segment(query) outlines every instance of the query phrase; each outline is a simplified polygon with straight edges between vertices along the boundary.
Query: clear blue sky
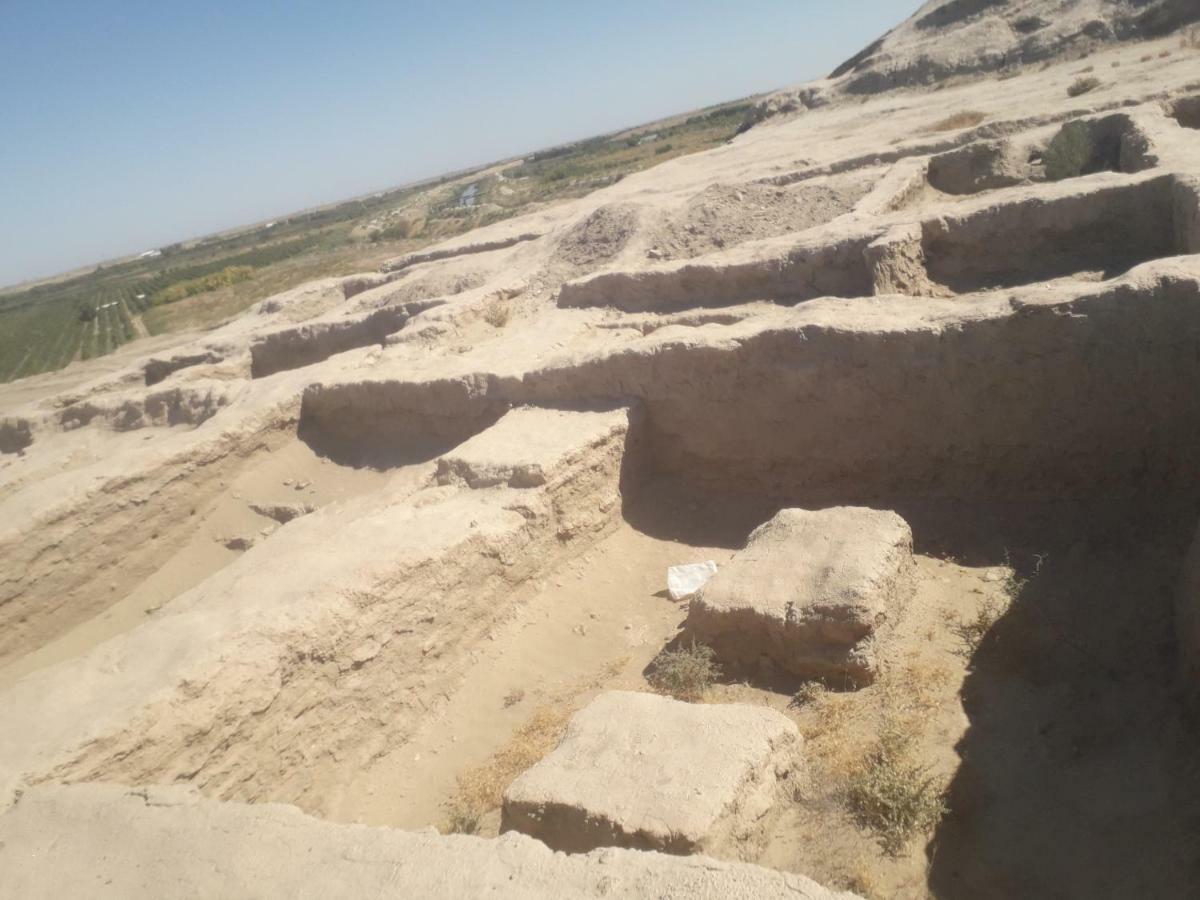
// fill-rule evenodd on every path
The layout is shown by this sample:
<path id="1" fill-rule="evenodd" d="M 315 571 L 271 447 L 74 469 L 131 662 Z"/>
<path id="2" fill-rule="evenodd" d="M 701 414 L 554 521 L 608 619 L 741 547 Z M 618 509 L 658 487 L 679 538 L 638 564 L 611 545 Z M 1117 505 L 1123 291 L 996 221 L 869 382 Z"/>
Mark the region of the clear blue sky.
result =
<path id="1" fill-rule="evenodd" d="M 918 0 L 677 0 L 544 0 L 405 2 L 214 0 L 0 0 L 0 285 L 22 280 L 605 131 L 822 75 L 917 8 Z"/>

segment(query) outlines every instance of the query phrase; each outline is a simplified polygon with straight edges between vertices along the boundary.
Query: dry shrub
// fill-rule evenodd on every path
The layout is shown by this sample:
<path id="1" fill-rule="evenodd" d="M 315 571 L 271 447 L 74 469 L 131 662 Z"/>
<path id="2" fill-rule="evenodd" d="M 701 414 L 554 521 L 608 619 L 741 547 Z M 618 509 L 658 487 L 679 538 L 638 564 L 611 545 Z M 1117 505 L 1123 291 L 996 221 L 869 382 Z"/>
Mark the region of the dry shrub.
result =
<path id="1" fill-rule="evenodd" d="M 482 765 L 466 771 L 458 776 L 456 793 L 448 805 L 449 813 L 444 831 L 451 833 L 477 833 L 482 818 L 486 813 L 501 806 L 504 792 L 516 777 L 551 752 L 561 740 L 574 709 L 571 704 L 541 707 L 515 732 L 508 744 Z"/>
<path id="2" fill-rule="evenodd" d="M 946 812 L 945 790 L 929 768 L 913 761 L 912 738 L 901 730 L 887 727 L 850 779 L 847 796 L 849 806 L 861 825 L 874 832 L 884 851 L 890 855 L 899 855 L 915 835 L 932 831 Z"/>
<path id="3" fill-rule="evenodd" d="M 716 663 L 714 651 L 708 646 L 693 641 L 691 647 L 677 650 L 663 650 L 654 661 L 647 679 L 656 692 L 684 701 L 693 702 L 701 700 L 721 674 L 719 667 Z"/>
<path id="4" fill-rule="evenodd" d="M 1151 62 L 1154 58 L 1154 54 L 1148 54 L 1141 56 L 1139 62 L 1144 63 Z"/>
<path id="5" fill-rule="evenodd" d="M 810 707 L 819 702 L 827 690 L 821 682 L 815 681 L 805 681 L 789 703 L 789 708 L 801 708 Z"/>
<path id="6" fill-rule="evenodd" d="M 927 127 L 923 133 L 934 133 L 961 129 L 976 126 L 983 122 L 988 117 L 984 112 L 969 110 L 953 114 Z"/>
<path id="7" fill-rule="evenodd" d="M 490 325 L 496 328 L 502 328 L 507 325 L 511 317 L 511 308 L 502 300 L 498 299 L 491 302 L 485 309 L 483 313 L 484 320 Z"/>
<path id="8" fill-rule="evenodd" d="M 974 657 L 986 635 L 1001 617 L 1007 609 L 1007 605 L 995 597 L 988 597 L 979 606 L 974 616 L 960 620 L 952 625 L 951 629 L 962 644 L 956 651 L 960 656 L 969 661 Z"/>
<path id="9" fill-rule="evenodd" d="M 1068 86 L 1067 91 L 1068 96 L 1073 97 L 1077 97 L 1092 91 L 1101 86 L 1101 80 L 1093 76 L 1087 76 L 1078 78 Z"/>

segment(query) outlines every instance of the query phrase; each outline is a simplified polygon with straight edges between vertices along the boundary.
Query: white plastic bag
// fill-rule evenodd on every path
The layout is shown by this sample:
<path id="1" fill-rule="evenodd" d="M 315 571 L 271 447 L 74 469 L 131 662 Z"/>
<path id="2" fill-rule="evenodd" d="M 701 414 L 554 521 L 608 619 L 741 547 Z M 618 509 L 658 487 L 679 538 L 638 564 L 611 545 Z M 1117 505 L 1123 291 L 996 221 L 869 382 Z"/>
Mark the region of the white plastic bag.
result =
<path id="1" fill-rule="evenodd" d="M 717 566 L 714 561 L 710 560 L 706 562 L 669 567 L 667 573 L 667 583 L 668 593 L 672 600 L 679 601 L 690 597 L 699 591 L 717 572 Z"/>

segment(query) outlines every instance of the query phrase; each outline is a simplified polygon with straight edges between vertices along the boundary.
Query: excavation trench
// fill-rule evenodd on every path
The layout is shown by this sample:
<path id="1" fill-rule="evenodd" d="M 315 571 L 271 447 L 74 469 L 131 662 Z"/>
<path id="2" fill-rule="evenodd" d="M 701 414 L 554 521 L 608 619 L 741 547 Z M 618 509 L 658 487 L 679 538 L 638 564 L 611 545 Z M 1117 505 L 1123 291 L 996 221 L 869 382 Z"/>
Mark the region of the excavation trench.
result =
<path id="1" fill-rule="evenodd" d="M 1140 125 L 1126 113 L 1076 120 L 1066 123 L 1044 148 L 1009 138 L 974 142 L 934 156 L 928 161 L 927 183 L 938 191 L 953 195 L 971 195 L 991 190 L 1050 179 L 1063 180 L 1103 172 L 1139 173 L 1153 167 L 1158 162 L 1149 151 L 1152 141 Z"/>
<path id="2" fill-rule="evenodd" d="M 1182 244 L 1176 223 L 1185 213 L 1173 176 L 1160 176 L 1128 183 L 1098 186 L 1092 191 L 1047 199 L 1033 198 L 958 215 L 953 215 L 922 222 L 922 250 L 929 279 L 958 292 L 1015 286 L 1094 271 L 1109 279 L 1141 263 L 1191 250 Z"/>
<path id="3" fill-rule="evenodd" d="M 636 453 L 624 411 L 572 412 L 547 411 L 544 415 L 559 423 L 533 477 L 476 490 L 456 480 L 461 466 L 432 481 L 433 467 L 412 467 L 414 477 L 397 486 L 397 474 L 370 497 L 302 517 L 279 530 L 265 554 L 256 548 L 172 601 L 161 618 L 114 638 L 98 650 L 18 682 L 0 698 L 3 715 L 27 715 L 58 682 L 82 685 L 19 743 L 0 740 L 0 762 L 32 780 L 113 780 L 129 784 L 187 779 L 214 796 L 247 799 L 285 799 L 320 811 L 338 786 L 365 763 L 404 740 L 438 698 L 451 692 L 474 646 L 508 607 L 513 588 L 584 548 L 612 527 L 620 510 L 620 491 Z M 530 446 L 500 434 L 495 440 L 460 447 L 467 468 Z M 578 422 L 591 429 L 583 443 L 574 444 Z M 90 708 L 75 710 L 71 696 Z M 82 727 L 88 738 L 71 737 Z"/>
<path id="4" fill-rule="evenodd" d="M 715 264 L 697 260 L 643 273 L 607 272 L 563 284 L 556 301 L 560 307 L 611 307 L 627 312 L 662 312 L 734 305 L 760 299 L 790 305 L 823 297 L 860 298 L 893 293 L 936 296 L 1024 285 L 1069 275 L 1091 280 L 1110 279 L 1141 263 L 1196 250 L 1200 242 L 1196 224 L 1198 194 L 1190 182 L 1172 175 L 1099 175 L 1046 189 L 1041 193 L 995 203 L 983 196 L 948 214 L 915 222 L 899 222 L 886 228 L 848 231 L 833 241 L 804 239 L 783 253 Z"/>
<path id="5" fill-rule="evenodd" d="M 727 325 L 709 344 L 649 335 L 617 352 L 510 377 L 479 374 L 430 382 L 370 381 L 312 386 L 302 400 L 298 433 L 307 446 L 343 464 L 384 468 L 467 452 L 480 438 L 487 453 L 506 453 L 546 430 L 535 428 L 499 439 L 507 410 L 528 405 L 579 411 L 629 405 L 641 411 L 620 439 L 585 440 L 541 479 L 508 483 L 506 474 L 463 483 L 452 465 L 404 496 L 371 498 L 344 517 L 325 511 L 287 525 L 269 554 L 248 554 L 180 599 L 175 614 L 105 645 L 103 661 L 87 657 L 45 673 L 123 705 L 84 741 L 62 741 L 83 710 L 58 709 L 27 748 L 10 744 L 4 753 L 43 753 L 57 762 L 34 779 L 139 783 L 188 780 L 217 798 L 293 801 L 314 812 L 336 811 L 365 766 L 398 753 L 456 696 L 472 657 L 512 610 L 515 591 L 579 559 L 620 528 L 693 552 L 729 546 L 735 539 L 707 539 L 685 498 L 695 496 L 699 508 L 734 508 L 713 498 L 738 497 L 759 521 L 779 506 L 860 503 L 898 510 L 912 522 L 921 549 L 994 565 L 1011 548 L 1031 556 L 1068 533 L 1081 535 L 1080 567 L 1102 573 L 1126 556 L 1138 522 L 1153 522 L 1155 551 L 1143 554 L 1131 589 L 1161 634 L 1171 610 L 1149 573 L 1173 580 L 1179 568 L 1179 534 L 1195 513 L 1200 487 L 1200 293 L 1194 265 L 1176 260 L 1048 301 L 979 296 L 966 312 L 951 301 L 918 311 L 898 297 L 870 304 L 830 304 Z M 1040 714 L 1052 719 L 1088 687 L 1089 665 L 1040 652 L 1012 673 L 972 674 L 1001 690 L 1032 691 L 1042 682 L 1070 684 Z M 1032 753 L 1019 713 L 996 720 L 986 704 L 967 711 L 1002 734 L 972 733 L 971 740 Z M 29 717 L 52 684 L 34 680 L 0 697 L 0 714 Z M 1119 711 L 1166 695 L 1164 684 L 1144 680 L 1118 694 Z M 953 818 L 945 827 L 963 861 L 984 837 Z M 1083 837 L 1071 849 L 1073 863 L 1034 888 L 1053 888 L 1099 845 Z M 677 480 L 682 504 L 645 502 L 657 485 Z M 990 787 L 1008 784 L 986 753 L 972 764 Z M 1126 743 L 1102 764 L 1145 759 L 1145 744 Z M 1083 769 L 1062 797 L 1080 804 L 1089 789 Z M 1087 616 L 1085 591 L 1076 591 L 1059 614 Z M 1001 804 L 1010 822 L 1027 813 L 1027 794 Z M 1156 699 L 1154 728 L 1166 727 L 1171 707 Z M 1176 848 L 1184 838 L 1173 824 L 1156 832 Z M 162 689 L 161 670 L 172 672 L 170 697 L 146 692 Z M 1107 709 L 1096 709 L 1071 726 L 1082 731 Z M 646 558 L 658 566 L 668 557 L 659 544 Z M 1139 607 L 1132 596 L 1122 609 L 1135 619 Z M 954 788 L 978 803 L 976 786 Z M 1021 853 L 1001 863 L 1016 872 Z M 1098 635 L 1080 643 L 1092 655 Z"/>
<path id="6" fill-rule="evenodd" d="M 39 528 L 5 533 L 0 552 L 10 564 L 0 575 L 0 685 L 6 685 L 35 669 L 82 655 L 105 640 L 147 621 L 181 594 L 236 561 L 246 548 L 267 541 L 280 524 L 254 507 L 305 511 L 337 504 L 408 477 L 398 462 L 381 470 L 342 466 L 317 454 L 297 437 L 295 412 L 284 409 L 244 427 L 234 425 L 197 442 L 186 434 L 155 434 L 155 443 L 142 443 L 135 430 L 151 425 L 197 424 L 176 413 L 178 389 L 148 395 L 142 403 L 103 407 L 79 403 L 62 412 L 62 420 L 78 428 L 101 419 L 117 434 L 80 440 L 69 458 L 75 465 L 53 464 L 26 484 L 17 484 L 2 499 L 15 515 L 37 515 Z M 121 445 L 146 460 L 135 478 L 113 469 L 106 460 Z M 179 449 L 160 449 L 160 440 Z"/>
<path id="7" fill-rule="evenodd" d="M 426 382 L 372 381 L 312 386 L 302 399 L 301 432 L 312 447 L 369 448 L 372 455 L 402 454 L 416 441 L 435 435 L 449 442 L 482 428 L 512 405 L 638 400 L 645 406 L 648 457 L 653 468 L 715 485 L 863 499 L 900 494 L 971 497 L 1124 495 L 1173 486 L 1193 490 L 1200 442 L 1196 344 L 1200 314 L 1194 269 L 1165 263 L 1104 285 L 1081 286 L 1069 297 L 1035 303 L 981 295 L 967 308 L 946 300 L 925 319 L 901 298 L 881 298 L 867 307 L 843 305 L 849 325 L 839 327 L 836 307 L 797 308 L 788 322 L 765 325 L 751 320 L 727 327 L 717 341 L 695 343 L 652 334 L 626 349 L 512 378 L 480 373 Z M 858 309 L 867 319 L 848 318 Z"/>
<path id="8" fill-rule="evenodd" d="M 401 330 L 412 317 L 423 311 L 439 305 L 444 301 L 428 300 L 387 307 L 375 311 L 361 318 L 312 323 L 268 334 L 251 345 L 251 373 L 254 379 L 319 363 L 338 353 L 374 345 L 383 345 L 388 336 Z"/>
<path id="9" fill-rule="evenodd" d="M 1192 881 L 1198 843 L 1193 828 L 1200 778 L 1173 685 L 1175 679 L 1174 594 L 1200 498 L 1195 471 L 1200 442 L 1194 386 L 1199 375 L 1200 294 L 1194 274 L 1164 268 L 1162 274 L 1097 287 L 1071 301 L 1024 304 L 943 328 L 917 326 L 884 334 L 818 325 L 769 330 L 704 347 L 667 343 L 598 359 L 570 370 L 440 383 L 429 392 L 483 417 L 509 404 L 583 396 L 636 396 L 646 408 L 644 463 L 626 500 L 623 527 L 648 542 L 644 551 L 597 552 L 601 571 L 620 556 L 660 569 L 669 556 L 735 549 L 741 537 L 703 531 L 732 525 L 728 510 L 749 511 L 742 533 L 781 506 L 862 503 L 899 511 L 913 526 L 917 552 L 977 566 L 1013 564 L 1030 583 L 976 650 L 963 688 L 969 725 L 950 787 L 951 811 L 938 828 L 930 881 L 945 896 L 1046 896 L 1119 885 L 1121 893 L 1179 896 Z M 441 773 L 443 798 L 453 768 L 422 760 L 427 752 L 446 753 L 460 768 L 480 761 L 443 730 L 441 743 L 427 737 L 416 760 L 400 754 L 351 790 L 340 813 L 413 826 L 438 821 L 439 808 L 404 769 Z M 315 389 L 304 405 L 310 428 L 355 426 L 361 386 Z M 403 391 L 376 383 L 371 396 L 391 395 L 390 414 L 419 432 L 430 414 L 415 384 Z M 495 664 L 486 671 L 507 673 L 504 691 L 537 681 L 537 673 Z M 446 713 L 459 716 L 473 701 L 456 694 Z M 577 629 L 612 627 L 602 612 L 598 622 L 578 616 Z M 584 640 L 559 628 L 545 643 Z M 541 592 L 556 604 L 572 590 L 552 587 Z M 500 685 L 481 700 L 504 709 Z M 551 613 L 565 621 L 578 612 L 569 606 Z M 646 628 L 670 628 L 650 617 Z"/>

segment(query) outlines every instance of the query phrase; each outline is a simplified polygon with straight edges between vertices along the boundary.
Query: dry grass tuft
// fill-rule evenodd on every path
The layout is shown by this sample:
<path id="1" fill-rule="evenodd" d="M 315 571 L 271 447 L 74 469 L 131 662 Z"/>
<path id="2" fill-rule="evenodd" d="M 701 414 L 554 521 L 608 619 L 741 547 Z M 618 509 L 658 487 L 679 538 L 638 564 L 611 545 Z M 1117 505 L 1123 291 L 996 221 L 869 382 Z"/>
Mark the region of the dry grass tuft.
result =
<path id="1" fill-rule="evenodd" d="M 960 129 L 977 126 L 988 117 L 984 112 L 969 110 L 958 112 L 927 127 L 923 133 L 929 134 Z"/>
<path id="2" fill-rule="evenodd" d="M 514 733 L 507 744 L 482 765 L 466 770 L 458 776 L 455 794 L 446 804 L 448 813 L 443 833 L 477 833 L 486 814 L 502 805 L 504 792 L 517 776 L 543 758 L 557 746 L 565 732 L 570 718 L 578 708 L 584 694 L 608 685 L 622 673 L 631 660 L 628 655 L 607 662 L 594 676 L 579 681 L 574 686 L 539 708 Z M 525 690 L 519 688 L 509 691 L 503 701 L 506 709 L 525 699 Z"/>
<path id="3" fill-rule="evenodd" d="M 946 812 L 945 790 L 929 768 L 914 761 L 912 749 L 913 738 L 902 729 L 889 728 L 884 731 L 849 780 L 847 796 L 849 806 L 861 825 L 874 832 L 884 852 L 894 856 L 902 853 L 914 835 L 931 832 Z"/>
<path id="4" fill-rule="evenodd" d="M 1092 91 L 1101 86 L 1101 80 L 1093 76 L 1087 76 L 1078 78 L 1068 86 L 1067 91 L 1068 96 L 1073 97 L 1077 97 Z"/>
<path id="5" fill-rule="evenodd" d="M 668 695 L 678 700 L 693 702 L 701 701 L 721 674 L 720 667 L 716 664 L 714 651 L 708 646 L 693 641 L 691 647 L 678 650 L 665 650 L 653 661 L 651 673 L 646 677 L 650 685 L 659 693 Z"/>
<path id="6" fill-rule="evenodd" d="M 448 805 L 449 813 L 445 829 L 446 833 L 476 833 L 483 817 L 486 813 L 501 806 L 504 792 L 516 777 L 548 754 L 560 742 L 574 709 L 573 704 L 540 707 L 514 734 L 507 745 L 481 766 L 466 771 L 458 776 L 456 794 Z"/>
<path id="7" fill-rule="evenodd" d="M 891 715 L 916 715 L 921 717 L 940 706 L 946 696 L 946 687 L 951 677 L 950 671 L 938 664 L 911 654 L 903 666 L 893 673 L 889 673 L 879 686 L 886 706 Z"/>

